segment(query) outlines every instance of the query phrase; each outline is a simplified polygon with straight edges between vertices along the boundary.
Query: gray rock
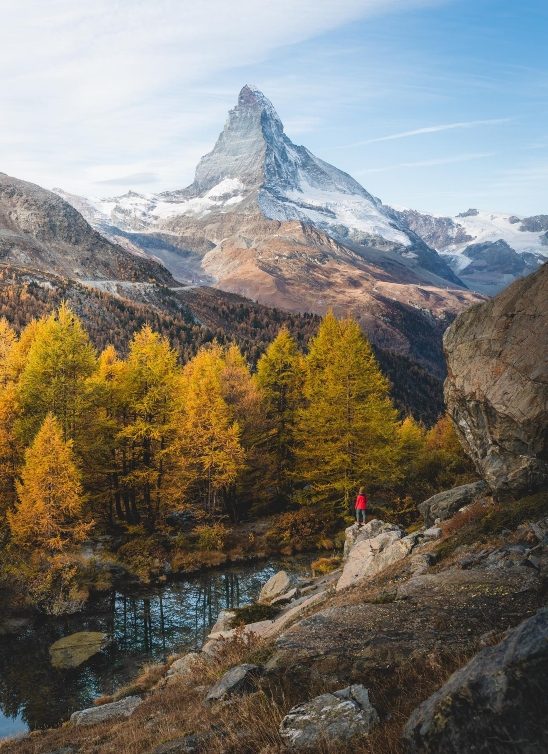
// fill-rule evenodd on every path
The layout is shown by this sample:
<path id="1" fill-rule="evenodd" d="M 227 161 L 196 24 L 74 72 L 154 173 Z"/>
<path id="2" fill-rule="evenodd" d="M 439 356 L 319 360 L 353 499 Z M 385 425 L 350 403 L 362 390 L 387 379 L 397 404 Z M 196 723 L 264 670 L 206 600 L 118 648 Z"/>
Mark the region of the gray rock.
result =
<path id="1" fill-rule="evenodd" d="M 216 633 L 228 630 L 232 627 L 232 622 L 236 615 L 235 611 L 227 610 L 221 610 L 219 614 L 216 622 L 211 629 L 210 634 L 216 634 Z"/>
<path id="2" fill-rule="evenodd" d="M 442 521 L 451 517 L 461 508 L 475 501 L 483 494 L 487 492 L 488 488 L 486 483 L 482 480 L 468 484 L 459 486 L 437 494 L 420 503 L 418 507 L 426 526 L 430 527 L 438 520 Z"/>
<path id="3" fill-rule="evenodd" d="M 271 605 L 282 605 L 286 604 L 290 602 L 299 596 L 300 592 L 298 588 L 295 587 L 287 592 L 277 597 L 270 602 Z"/>
<path id="4" fill-rule="evenodd" d="M 212 687 L 207 695 L 206 700 L 211 702 L 225 699 L 233 695 L 246 693 L 253 690 L 256 680 L 261 672 L 258 666 L 251 664 L 242 664 L 229 669 L 216 684 Z"/>
<path id="5" fill-rule="evenodd" d="M 297 577 L 282 570 L 273 575 L 263 586 L 260 592 L 258 602 L 267 604 L 272 602 L 276 598 L 284 594 L 297 585 L 298 581 Z"/>
<path id="6" fill-rule="evenodd" d="M 193 673 L 206 662 L 206 657 L 203 653 L 191 652 L 174 661 L 167 672 L 168 677 L 188 675 Z"/>
<path id="7" fill-rule="evenodd" d="M 451 676 L 447 683 L 415 710 L 405 726 L 404 734 L 410 754 L 461 754 L 465 752 L 476 754 L 542 754 L 548 750 L 548 614 L 548 608 L 543 608 L 508 633 L 505 639 L 496 646 L 483 649 L 466 665 Z"/>
<path id="8" fill-rule="evenodd" d="M 74 712 L 70 718 L 70 723 L 79 726 L 85 726 L 98 724 L 118 718 L 129 718 L 137 708 L 141 705 L 143 700 L 138 696 L 129 696 L 112 703 L 97 706 Z"/>
<path id="9" fill-rule="evenodd" d="M 412 550 L 417 540 L 415 535 L 402 537 L 403 532 L 397 526 L 377 520 L 373 520 L 363 527 L 356 536 L 351 532 L 349 537 L 355 541 L 348 551 L 342 574 L 339 579 L 336 587 L 337 591 L 343 589 L 364 578 L 373 576 L 399 560 L 407 556 Z"/>
<path id="10" fill-rule="evenodd" d="M 546 432 L 548 421 L 548 362 L 546 358 L 548 323 L 548 264 L 544 264 L 537 272 L 514 283 L 493 299 L 467 310 L 457 318 L 445 334 L 444 343 L 448 367 L 445 394 L 448 409 L 464 447 L 482 476 L 496 495 L 502 497 L 531 493 L 548 485 L 548 462 Z"/>
<path id="11" fill-rule="evenodd" d="M 359 735 L 366 735 L 379 721 L 378 714 L 369 701 L 368 690 L 361 685 L 354 685 L 335 692 L 323 694 L 306 703 L 292 708 L 282 721 L 280 731 L 283 741 L 290 750 L 315 750 L 323 744 L 344 743 Z"/>
<path id="12" fill-rule="evenodd" d="M 423 537 L 428 540 L 433 540 L 437 539 L 441 537 L 442 531 L 440 527 L 434 527 L 434 526 L 425 530 L 422 534 Z"/>

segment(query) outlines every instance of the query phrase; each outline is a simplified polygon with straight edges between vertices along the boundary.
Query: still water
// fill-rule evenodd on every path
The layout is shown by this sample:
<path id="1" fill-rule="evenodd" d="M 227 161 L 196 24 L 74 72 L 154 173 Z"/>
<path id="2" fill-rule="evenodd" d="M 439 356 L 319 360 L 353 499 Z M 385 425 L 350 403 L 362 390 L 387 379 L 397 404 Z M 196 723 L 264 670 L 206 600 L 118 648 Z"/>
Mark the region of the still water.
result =
<path id="1" fill-rule="evenodd" d="M 36 620 L 16 635 L 0 637 L 0 738 L 34 729 L 54 726 L 67 719 L 73 711 L 89 706 L 98 695 L 109 694 L 132 678 L 144 663 L 163 660 L 172 653 L 199 648 L 221 609 L 249 604 L 257 597 L 262 585 L 275 572 L 283 568 L 289 572 L 306 575 L 310 573 L 311 556 L 229 568 L 192 576 L 148 592 L 123 593 L 115 590 L 90 604 L 85 612 L 72 616 Z M 57 639 L 77 631 L 103 631 L 114 639 L 112 644 L 78 668 L 67 670 L 52 668 L 48 649 Z"/>

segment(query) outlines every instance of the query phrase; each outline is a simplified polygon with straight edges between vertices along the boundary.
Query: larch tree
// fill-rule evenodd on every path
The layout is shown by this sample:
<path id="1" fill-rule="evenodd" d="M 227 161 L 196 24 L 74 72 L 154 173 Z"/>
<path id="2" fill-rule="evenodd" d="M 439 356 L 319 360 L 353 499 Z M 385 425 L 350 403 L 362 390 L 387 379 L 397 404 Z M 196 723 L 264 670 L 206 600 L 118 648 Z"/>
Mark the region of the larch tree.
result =
<path id="1" fill-rule="evenodd" d="M 198 353 L 184 368 L 180 387 L 181 393 L 180 409 L 176 418 L 177 436 L 176 448 L 178 461 L 175 473 L 175 483 L 180 495 L 211 515 L 218 513 L 224 506 L 223 496 L 231 485 L 235 483 L 244 466 L 245 453 L 241 443 L 241 430 L 226 399 L 222 376 L 225 366 L 224 353 L 218 344 L 202 348 Z"/>
<path id="2" fill-rule="evenodd" d="M 17 440 L 14 429 L 18 415 L 17 404 L 17 397 L 14 379 L 16 374 L 14 368 L 14 353 L 17 347 L 17 335 L 5 318 L 0 318 L 0 325 L 0 539 L 4 528 L 4 520 L 6 511 L 12 506 L 15 500 L 15 481 L 19 464 L 21 459 L 21 448 Z"/>
<path id="3" fill-rule="evenodd" d="M 270 425 L 270 432 L 268 440 L 268 450 L 273 460 L 273 482 L 276 495 L 282 504 L 289 499 L 292 483 L 291 476 L 294 464 L 294 453 L 297 413 L 302 404 L 302 397 L 305 370 L 303 356 L 299 350 L 296 342 L 286 327 L 282 327 L 277 336 L 268 347 L 260 359 L 257 366 L 256 381 L 264 397 L 267 418 Z"/>
<path id="4" fill-rule="evenodd" d="M 95 517 L 111 524 L 116 520 L 131 520 L 131 514 L 122 507 L 121 482 L 121 455 L 117 441 L 118 434 L 128 413 L 122 399 L 121 383 L 121 374 L 125 366 L 113 346 L 107 346 L 98 358 L 97 369 L 87 382 L 88 398 L 84 419 L 87 427 L 83 451 L 84 461 L 84 482 Z"/>
<path id="5" fill-rule="evenodd" d="M 95 352 L 79 319 L 66 304 L 62 304 L 56 313 L 38 322 L 30 334 L 32 338 L 18 382 L 18 398 L 21 411 L 19 430 L 21 438 L 26 445 L 30 443 L 47 414 L 51 412 L 58 418 L 64 440 L 74 439 L 78 450 L 80 445 L 80 436 L 85 430 L 82 416 L 87 398 L 86 381 L 94 371 L 96 364 Z"/>
<path id="6" fill-rule="evenodd" d="M 228 406 L 232 420 L 237 423 L 240 430 L 240 443 L 245 453 L 245 461 L 236 480 L 225 493 L 225 501 L 233 519 L 237 520 L 252 507 L 256 511 L 268 505 L 271 493 L 269 486 L 272 470 L 268 444 L 270 427 L 264 404 L 262 393 L 254 379 L 247 361 L 236 344 L 232 344 L 223 350 L 223 367 L 221 371 L 221 385 L 222 395 Z"/>
<path id="7" fill-rule="evenodd" d="M 389 397 L 389 385 L 379 368 L 370 345 L 364 336 L 357 322 L 349 319 L 338 321 L 330 311 L 321 323 L 317 336 L 312 340 L 306 360 L 306 373 L 304 387 L 305 406 L 299 413 L 297 456 L 297 477 L 305 487 L 303 501 L 326 505 L 339 513 L 348 513 L 353 494 L 361 484 L 370 489 L 392 481 L 397 473 L 397 413 Z"/>
<path id="8" fill-rule="evenodd" d="M 176 354 L 166 339 L 145 325 L 132 339 L 127 360 L 123 362 L 117 378 L 122 406 L 122 426 L 117 435 L 118 453 L 121 458 L 122 495 L 132 523 L 143 517 L 149 529 L 154 526 L 162 506 L 167 464 L 171 453 L 171 445 L 174 433 L 173 418 L 178 371 Z"/>
<path id="9" fill-rule="evenodd" d="M 64 442 L 59 422 L 50 412 L 46 417 L 32 444 L 25 453 L 25 461 L 17 487 L 18 500 L 14 510 L 8 512 L 8 521 L 14 543 L 24 548 L 36 548 L 52 552 L 61 552 L 81 541 L 88 535 L 91 524 L 83 522 L 81 518 L 84 500 L 80 473 L 76 465 L 71 441 Z"/>

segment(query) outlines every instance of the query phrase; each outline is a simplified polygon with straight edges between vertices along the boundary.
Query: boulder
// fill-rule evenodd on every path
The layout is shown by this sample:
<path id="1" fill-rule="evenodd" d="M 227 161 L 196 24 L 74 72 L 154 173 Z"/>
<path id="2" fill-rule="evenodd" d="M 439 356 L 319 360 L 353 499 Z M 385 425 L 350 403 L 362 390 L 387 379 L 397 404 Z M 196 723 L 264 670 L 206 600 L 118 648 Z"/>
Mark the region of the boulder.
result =
<path id="1" fill-rule="evenodd" d="M 437 520 L 442 521 L 450 518 L 460 509 L 476 500 L 489 490 L 487 485 L 483 480 L 459 486 L 437 494 L 420 503 L 418 507 L 426 526 L 431 527 Z"/>
<path id="2" fill-rule="evenodd" d="M 363 526 L 360 526 L 356 523 L 348 527 L 345 531 L 345 539 L 343 555 L 345 560 L 348 556 L 350 551 L 357 541 L 373 537 L 385 531 L 394 530 L 399 528 L 391 524 L 388 524 L 378 519 L 373 519 Z"/>
<path id="3" fill-rule="evenodd" d="M 417 541 L 415 534 L 404 538 L 399 527 L 374 519 L 361 529 L 355 538 L 354 543 L 348 551 L 342 574 L 337 583 L 336 589 L 338 591 L 347 587 L 360 579 L 373 576 L 409 554 Z"/>
<path id="4" fill-rule="evenodd" d="M 133 713 L 141 704 L 143 700 L 138 696 L 129 696 L 112 703 L 97 706 L 74 712 L 70 718 L 70 723 L 77 726 L 82 726 L 93 725 L 119 718 L 129 718 Z"/>
<path id="5" fill-rule="evenodd" d="M 287 592 L 271 600 L 270 604 L 274 606 L 287 604 L 295 599 L 299 596 L 300 592 L 298 588 L 295 587 Z"/>
<path id="6" fill-rule="evenodd" d="M 548 608 L 544 608 L 509 632 L 498 645 L 483 649 L 466 665 L 451 676 L 443 686 L 413 712 L 405 727 L 404 736 L 411 754 L 461 754 L 468 751 L 477 754 L 516 754 L 541 754 L 548 751 L 548 617 Z"/>
<path id="7" fill-rule="evenodd" d="M 282 570 L 273 575 L 263 586 L 260 592 L 258 600 L 259 603 L 270 603 L 276 598 L 287 592 L 298 584 L 298 579 L 293 575 L 287 573 L 286 571 Z"/>
<path id="8" fill-rule="evenodd" d="M 378 714 L 369 701 L 368 690 L 361 685 L 353 685 L 339 691 L 323 694 L 306 703 L 293 707 L 284 718 L 280 726 L 280 734 L 288 750 L 316 751 L 324 744 L 335 744 L 348 742 L 356 736 L 367 734 L 379 721 Z"/>
<path id="9" fill-rule="evenodd" d="M 229 669 L 216 684 L 212 687 L 207 695 L 206 700 L 211 702 L 223 700 L 231 696 L 248 692 L 254 689 L 256 680 L 261 672 L 258 666 L 251 664 L 242 664 Z"/>
<path id="10" fill-rule="evenodd" d="M 168 677 L 188 675 L 196 672 L 205 663 L 205 658 L 203 653 L 191 652 L 174 661 L 167 672 Z"/>
<path id="11" fill-rule="evenodd" d="M 49 649 L 51 663 L 53 667 L 65 669 L 78 667 L 94 655 L 98 653 L 108 646 L 111 641 L 106 633 L 98 632 L 93 632 L 85 631 L 71 634 L 60 639 L 52 644 Z"/>
<path id="12" fill-rule="evenodd" d="M 548 323 L 548 264 L 544 264 L 537 272 L 514 283 L 491 300 L 470 308 L 460 315 L 446 332 L 444 342 L 448 371 L 445 387 L 446 403 L 463 446 L 474 462 L 480 474 L 498 498 L 511 497 L 541 489 L 548 485 L 548 362 L 546 358 Z"/>
<path id="13" fill-rule="evenodd" d="M 229 610 L 221 610 L 219 614 L 216 622 L 211 629 L 210 634 L 216 634 L 220 632 L 230 630 L 232 626 L 232 622 L 236 616 L 236 612 Z"/>

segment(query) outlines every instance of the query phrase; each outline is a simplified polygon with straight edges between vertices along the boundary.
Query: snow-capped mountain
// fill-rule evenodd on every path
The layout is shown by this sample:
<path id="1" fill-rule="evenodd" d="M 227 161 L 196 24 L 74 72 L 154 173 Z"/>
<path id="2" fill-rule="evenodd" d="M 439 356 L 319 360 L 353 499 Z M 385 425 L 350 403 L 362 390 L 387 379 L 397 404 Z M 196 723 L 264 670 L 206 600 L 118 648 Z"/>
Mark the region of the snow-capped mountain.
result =
<path id="1" fill-rule="evenodd" d="M 295 145 L 284 132 L 283 124 L 270 101 L 257 88 L 245 85 L 212 151 L 199 160 L 193 183 L 188 188 L 157 194 L 129 193 L 92 202 L 64 195 L 68 201 L 76 202 L 98 230 L 130 251 L 139 249 L 163 262 L 179 281 L 210 285 L 289 310 L 323 312 L 330 307 L 342 314 L 354 314 L 378 345 L 432 362 L 426 341 L 421 345 L 413 333 L 429 333 L 437 340 L 449 320 L 478 297 L 469 292 L 441 255 L 431 248 L 397 213 L 382 204 L 348 174 L 314 156 L 306 147 Z"/>
<path id="2" fill-rule="evenodd" d="M 548 215 L 538 215 L 528 217 L 470 209 L 453 217 L 439 217 L 418 212 L 414 210 L 394 210 L 396 216 L 433 248 L 446 258 L 452 269 L 471 289 L 493 295 L 514 280 L 535 270 L 548 258 Z"/>

